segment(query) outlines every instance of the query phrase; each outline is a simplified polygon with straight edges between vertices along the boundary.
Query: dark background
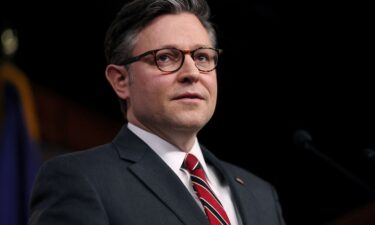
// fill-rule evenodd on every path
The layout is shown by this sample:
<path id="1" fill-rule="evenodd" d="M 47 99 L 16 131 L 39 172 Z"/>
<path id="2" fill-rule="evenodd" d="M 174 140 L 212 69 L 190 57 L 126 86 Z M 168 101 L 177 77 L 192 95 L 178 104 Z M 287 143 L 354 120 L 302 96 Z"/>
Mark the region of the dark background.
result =
<path id="1" fill-rule="evenodd" d="M 218 25 L 219 47 L 225 50 L 218 69 L 219 89 L 219 101 L 216 115 L 200 134 L 200 141 L 220 157 L 250 170 L 272 183 L 279 192 L 286 219 L 289 225 L 297 224 L 312 225 L 326 224 L 365 206 L 373 200 L 368 190 L 348 178 L 311 152 L 295 147 L 292 134 L 299 129 L 305 129 L 311 133 L 315 147 L 341 165 L 369 187 L 374 188 L 375 184 L 374 178 L 375 162 L 364 157 L 363 148 L 375 148 L 375 110 L 373 106 L 374 84 L 370 81 L 374 75 L 373 62 L 373 18 L 370 6 L 360 2 L 306 1 L 272 1 L 268 0 L 248 1 L 211 1 L 213 23 Z M 103 39 L 107 28 L 124 1 L 26 1 L 4 1 L 0 4 L 1 28 L 11 26 L 16 28 L 20 41 L 20 47 L 13 61 L 26 73 L 34 84 L 45 86 L 94 111 L 123 122 L 116 98 L 104 76 L 105 63 L 103 51 Z"/>

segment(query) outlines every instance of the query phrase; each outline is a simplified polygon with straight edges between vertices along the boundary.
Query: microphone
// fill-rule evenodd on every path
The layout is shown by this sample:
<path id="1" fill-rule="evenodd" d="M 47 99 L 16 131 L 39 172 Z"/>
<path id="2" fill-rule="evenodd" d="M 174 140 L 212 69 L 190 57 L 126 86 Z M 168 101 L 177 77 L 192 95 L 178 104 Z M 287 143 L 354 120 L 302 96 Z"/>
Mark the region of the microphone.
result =
<path id="1" fill-rule="evenodd" d="M 375 162 L 375 150 L 371 148 L 367 148 L 363 149 L 363 154 L 365 158 L 369 161 Z"/>
<path id="2" fill-rule="evenodd" d="M 371 194 L 372 198 L 375 198 L 375 190 L 368 185 L 360 179 L 358 178 L 352 173 L 346 169 L 338 163 L 320 151 L 315 147 L 314 146 L 312 142 L 312 136 L 305 130 L 296 130 L 293 137 L 294 144 L 298 147 L 313 153 L 314 154 L 324 161 L 347 178 L 355 183 Z M 371 149 L 372 151 L 367 150 L 365 151 L 372 153 L 369 155 L 372 155 L 375 159 L 375 152 Z"/>

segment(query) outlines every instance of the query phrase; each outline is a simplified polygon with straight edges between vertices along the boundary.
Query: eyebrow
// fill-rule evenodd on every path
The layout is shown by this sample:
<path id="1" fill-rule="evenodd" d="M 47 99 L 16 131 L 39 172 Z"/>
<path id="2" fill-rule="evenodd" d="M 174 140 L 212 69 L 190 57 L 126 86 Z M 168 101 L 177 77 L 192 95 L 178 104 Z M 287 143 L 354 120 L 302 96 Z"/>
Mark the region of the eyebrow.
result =
<path id="1" fill-rule="evenodd" d="M 190 49 L 182 49 L 175 45 L 171 45 L 170 44 L 166 45 L 163 45 L 160 47 L 156 49 L 169 48 L 174 48 L 184 50 L 191 50 L 200 48 L 204 47 L 202 48 L 214 48 L 213 46 L 207 45 L 200 45 L 202 44 L 195 45 Z"/>

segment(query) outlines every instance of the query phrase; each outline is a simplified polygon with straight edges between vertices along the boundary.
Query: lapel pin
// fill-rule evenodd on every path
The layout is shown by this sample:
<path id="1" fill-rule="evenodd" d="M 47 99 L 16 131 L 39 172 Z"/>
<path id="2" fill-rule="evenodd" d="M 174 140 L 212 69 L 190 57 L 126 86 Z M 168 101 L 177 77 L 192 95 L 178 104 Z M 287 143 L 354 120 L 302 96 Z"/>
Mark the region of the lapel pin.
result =
<path id="1" fill-rule="evenodd" d="M 246 184 L 245 183 L 241 178 L 237 177 L 236 176 L 235 180 L 242 185 Z"/>

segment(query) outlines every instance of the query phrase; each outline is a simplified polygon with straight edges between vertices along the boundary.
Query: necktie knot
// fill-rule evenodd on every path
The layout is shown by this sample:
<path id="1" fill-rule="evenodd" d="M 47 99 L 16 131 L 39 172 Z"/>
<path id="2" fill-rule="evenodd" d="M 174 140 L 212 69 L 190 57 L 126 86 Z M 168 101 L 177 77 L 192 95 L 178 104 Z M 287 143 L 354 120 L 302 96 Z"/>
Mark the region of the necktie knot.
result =
<path id="1" fill-rule="evenodd" d="M 202 168 L 200 162 L 199 164 L 199 160 L 192 154 L 188 153 L 186 156 L 184 163 L 184 167 L 191 173 L 192 173 L 196 170 Z"/>

